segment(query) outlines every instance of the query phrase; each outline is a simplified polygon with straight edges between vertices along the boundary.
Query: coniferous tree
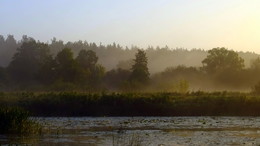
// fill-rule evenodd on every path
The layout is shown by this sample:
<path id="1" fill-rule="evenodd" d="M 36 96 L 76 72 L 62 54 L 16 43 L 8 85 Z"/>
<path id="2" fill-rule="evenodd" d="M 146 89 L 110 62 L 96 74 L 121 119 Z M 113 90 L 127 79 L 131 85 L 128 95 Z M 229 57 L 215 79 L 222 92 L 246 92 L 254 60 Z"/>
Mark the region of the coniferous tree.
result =
<path id="1" fill-rule="evenodd" d="M 145 51 L 139 49 L 135 56 L 134 63 L 134 65 L 132 67 L 132 72 L 130 77 L 130 81 L 132 82 L 136 82 L 139 83 L 144 84 L 148 83 L 149 79 L 149 75 L 150 75 L 148 68 L 148 59 L 147 59 Z"/>

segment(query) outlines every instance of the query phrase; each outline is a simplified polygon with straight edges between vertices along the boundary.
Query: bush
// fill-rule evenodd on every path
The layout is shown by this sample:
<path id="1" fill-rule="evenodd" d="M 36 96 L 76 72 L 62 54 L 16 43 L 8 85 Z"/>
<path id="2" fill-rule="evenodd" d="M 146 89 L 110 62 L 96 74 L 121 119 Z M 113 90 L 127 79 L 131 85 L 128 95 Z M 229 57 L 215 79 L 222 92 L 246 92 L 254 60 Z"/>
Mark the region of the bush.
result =
<path id="1" fill-rule="evenodd" d="M 4 107 L 0 108 L 0 133 L 3 134 L 33 134 L 40 133 L 41 129 L 41 126 L 37 123 L 30 119 L 29 118 L 29 112 L 26 111 L 20 108 L 2 108 Z"/>
<path id="2" fill-rule="evenodd" d="M 253 93 L 258 94 L 260 94 L 260 81 L 254 86 L 253 87 L 252 91 L 253 89 Z"/>

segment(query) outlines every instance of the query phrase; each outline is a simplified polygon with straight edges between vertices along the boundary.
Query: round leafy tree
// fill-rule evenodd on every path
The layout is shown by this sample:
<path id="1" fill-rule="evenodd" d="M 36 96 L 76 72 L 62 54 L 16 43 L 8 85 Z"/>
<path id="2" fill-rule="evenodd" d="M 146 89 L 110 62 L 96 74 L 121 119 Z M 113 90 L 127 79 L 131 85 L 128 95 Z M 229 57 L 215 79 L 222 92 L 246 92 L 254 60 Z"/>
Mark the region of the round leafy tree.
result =
<path id="1" fill-rule="evenodd" d="M 239 57 L 237 53 L 231 50 L 228 50 L 224 48 L 213 48 L 213 49 L 208 51 L 209 55 L 202 61 L 204 68 L 208 73 L 213 73 L 225 71 L 239 71 L 243 69 L 244 65 L 244 60 L 240 57 Z"/>

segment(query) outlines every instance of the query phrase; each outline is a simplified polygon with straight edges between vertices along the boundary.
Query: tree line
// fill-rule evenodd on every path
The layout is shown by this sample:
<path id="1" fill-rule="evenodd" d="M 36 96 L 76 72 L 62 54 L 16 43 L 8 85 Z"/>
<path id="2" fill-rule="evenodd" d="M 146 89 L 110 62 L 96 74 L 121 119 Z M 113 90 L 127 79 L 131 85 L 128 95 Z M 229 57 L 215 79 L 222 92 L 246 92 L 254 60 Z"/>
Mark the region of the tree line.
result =
<path id="1" fill-rule="evenodd" d="M 9 65 L 5 68 L 1 68 L 0 76 L 2 88 L 20 90 L 28 90 L 26 89 L 35 90 L 57 90 L 61 91 L 66 90 L 73 90 L 96 91 L 101 91 L 106 89 L 105 84 L 105 80 L 110 79 L 106 75 L 105 69 L 102 65 L 98 64 L 98 58 L 95 52 L 91 50 L 80 50 L 75 58 L 71 48 L 66 48 L 62 49 L 54 58 L 51 54 L 49 45 L 41 42 L 36 42 L 35 40 L 31 40 L 25 42 L 18 48 L 11 61 Z M 135 63 L 132 67 L 132 71 L 124 70 L 126 76 L 125 78 L 128 83 L 128 88 L 136 86 L 143 85 L 147 83 L 149 79 L 149 73 L 147 65 L 147 58 L 143 50 L 139 50 L 136 54 Z M 111 72 L 106 73 L 111 75 Z"/>
<path id="2" fill-rule="evenodd" d="M 249 67 L 246 67 L 245 60 L 237 52 L 223 48 L 214 48 L 210 50 L 201 62 L 202 66 L 194 66 L 188 67 L 184 65 L 169 67 L 160 72 L 155 73 L 151 73 L 149 63 L 159 56 L 151 55 L 154 50 L 152 47 L 145 50 L 135 47 L 131 49 L 123 48 L 119 45 L 114 44 L 105 46 L 98 46 L 94 43 L 80 42 L 82 43 L 73 43 L 69 42 L 65 45 L 60 41 L 53 39 L 51 44 L 39 42 L 30 37 L 24 36 L 22 40 L 14 45 L 6 42 L 16 42 L 12 36 L 8 36 L 6 40 L 0 36 L 0 45 L 10 48 L 14 53 L 8 64 L 0 68 L 0 86 L 2 91 L 9 90 L 37 90 L 41 91 L 50 90 L 60 91 L 69 90 L 94 91 L 105 91 L 109 90 L 116 91 L 155 91 L 186 92 L 190 90 L 242 90 L 247 91 L 252 88 L 256 90 L 258 81 L 260 81 L 259 72 L 260 74 L 260 57 L 251 60 Z M 112 69 L 106 69 L 100 60 L 109 56 L 111 58 L 118 58 L 123 56 L 118 56 L 117 52 L 134 52 L 132 58 L 121 61 Z M 167 56 L 168 49 L 161 49 L 157 48 L 158 55 L 163 57 L 163 53 Z M 9 56 L 3 52 L 7 50 L 1 49 L 1 56 Z M 99 54 L 106 49 L 107 54 Z M 73 50 L 76 44 L 78 51 Z M 161 66 L 166 66 L 162 62 Z"/>
<path id="3" fill-rule="evenodd" d="M 119 67 L 123 69 L 130 69 L 132 65 L 132 61 L 138 49 L 142 49 L 142 48 L 133 45 L 131 46 L 123 46 L 116 43 L 108 44 L 97 43 L 93 43 L 85 41 L 66 42 L 54 38 L 47 42 L 50 48 L 50 52 L 52 56 L 56 56 L 63 48 L 71 48 L 75 58 L 81 49 L 92 50 L 96 53 L 99 58 L 98 63 L 103 65 L 107 71 Z M 202 60 L 206 57 L 208 53 L 206 50 L 198 49 L 194 49 L 188 50 L 184 48 L 169 48 L 168 46 L 160 47 L 149 46 L 143 49 L 146 50 L 146 54 L 148 58 L 148 67 L 151 74 L 153 74 L 164 71 L 168 67 L 183 65 L 189 67 L 202 67 Z M 7 67 L 11 61 L 13 56 L 16 52 L 17 48 L 21 46 L 23 42 L 35 39 L 25 35 L 19 40 L 15 39 L 11 34 L 6 37 L 0 35 L 0 66 Z M 249 69 L 252 59 L 256 59 L 260 55 L 250 52 L 237 52 L 244 60 L 245 67 Z"/>

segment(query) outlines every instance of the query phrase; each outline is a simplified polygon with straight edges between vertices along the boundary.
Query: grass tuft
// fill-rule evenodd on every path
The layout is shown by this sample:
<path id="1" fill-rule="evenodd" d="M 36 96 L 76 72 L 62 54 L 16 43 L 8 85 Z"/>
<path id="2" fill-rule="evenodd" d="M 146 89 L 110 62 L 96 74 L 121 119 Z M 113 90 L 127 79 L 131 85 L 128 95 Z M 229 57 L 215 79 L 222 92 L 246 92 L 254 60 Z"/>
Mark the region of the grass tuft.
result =
<path id="1" fill-rule="evenodd" d="M 29 119 L 29 112 L 17 107 L 9 108 L 11 107 L 1 107 L 0 110 L 0 133 L 3 134 L 36 134 L 41 132 L 41 126 L 37 123 L 31 119 Z"/>

